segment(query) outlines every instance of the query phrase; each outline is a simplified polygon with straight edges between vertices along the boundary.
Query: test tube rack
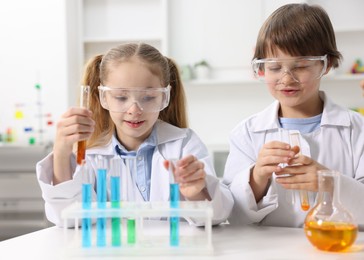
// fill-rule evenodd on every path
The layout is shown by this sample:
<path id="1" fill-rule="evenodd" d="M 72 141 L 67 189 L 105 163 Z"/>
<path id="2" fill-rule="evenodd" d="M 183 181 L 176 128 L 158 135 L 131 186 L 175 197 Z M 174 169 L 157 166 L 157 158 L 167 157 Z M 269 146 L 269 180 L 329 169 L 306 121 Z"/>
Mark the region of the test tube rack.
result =
<path id="1" fill-rule="evenodd" d="M 63 210 L 62 215 L 64 222 L 64 236 L 68 245 L 65 252 L 66 256 L 116 256 L 114 255 L 135 256 L 164 255 L 209 255 L 213 254 L 212 237 L 212 217 L 213 213 L 210 201 L 180 201 L 180 208 L 170 208 L 170 201 L 162 202 L 125 202 L 123 201 L 120 208 L 112 208 L 109 201 L 105 209 L 98 209 L 95 201 L 90 209 L 82 209 L 81 203 L 76 202 Z M 80 225 L 83 218 L 91 218 L 93 223 L 99 218 L 107 218 L 107 245 L 104 247 L 96 247 L 96 231 L 94 227 L 92 230 L 92 246 L 87 248 L 82 247 Z M 169 242 L 169 218 L 179 216 L 181 226 L 179 235 L 180 242 L 178 246 L 171 246 Z M 121 218 L 121 232 L 122 242 L 120 246 L 116 247 L 111 245 L 111 228 L 110 219 L 117 217 Z M 127 218 L 134 218 L 136 221 L 136 240 L 134 244 L 128 244 L 126 237 L 127 233 L 126 222 Z M 191 225 L 185 219 L 193 219 L 204 226 L 199 227 Z M 68 224 L 74 222 L 74 229 L 68 228 Z"/>

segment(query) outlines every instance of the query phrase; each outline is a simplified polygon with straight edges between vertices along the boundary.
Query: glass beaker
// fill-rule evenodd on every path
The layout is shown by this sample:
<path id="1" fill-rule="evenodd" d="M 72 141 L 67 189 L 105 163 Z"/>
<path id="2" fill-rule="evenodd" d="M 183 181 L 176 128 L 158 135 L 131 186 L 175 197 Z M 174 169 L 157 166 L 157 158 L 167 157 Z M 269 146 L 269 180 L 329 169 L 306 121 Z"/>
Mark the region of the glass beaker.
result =
<path id="1" fill-rule="evenodd" d="M 306 236 L 311 243 L 313 245 L 320 250 L 336 252 L 341 251 L 351 246 L 355 241 L 357 236 L 358 228 L 350 212 L 343 207 L 340 201 L 340 173 L 336 171 L 327 170 L 318 171 L 318 182 L 319 188 L 317 200 L 317 203 L 313 209 L 307 214 L 304 225 L 304 229 Z"/>

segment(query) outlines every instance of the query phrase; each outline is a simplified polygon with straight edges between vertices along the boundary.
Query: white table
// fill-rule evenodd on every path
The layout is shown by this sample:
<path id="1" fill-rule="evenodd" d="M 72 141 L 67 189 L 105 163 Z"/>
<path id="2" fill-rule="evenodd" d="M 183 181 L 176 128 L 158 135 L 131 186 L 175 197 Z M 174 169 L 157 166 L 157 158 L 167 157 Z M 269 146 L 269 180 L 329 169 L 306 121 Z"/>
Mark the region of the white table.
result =
<path id="1" fill-rule="evenodd" d="M 333 253 L 320 251 L 314 248 L 306 238 L 302 229 L 298 228 L 289 228 L 269 227 L 249 226 L 235 227 L 228 225 L 221 225 L 213 228 L 212 233 L 212 241 L 214 249 L 213 255 L 209 256 L 173 256 L 133 257 L 130 259 L 170 259 L 174 258 L 185 259 L 200 259 L 198 260 L 210 259 L 298 259 L 364 259 L 364 232 L 359 232 L 358 237 L 350 252 L 344 253 Z M 37 259 L 65 259 L 63 253 L 67 243 L 64 239 L 64 230 L 57 227 L 52 227 L 35 232 L 4 241 L 0 243 L 0 259 L 20 259 L 24 260 Z M 112 259 L 131 258 L 118 256 L 106 259 Z M 71 233 L 76 231 L 72 230 L 66 231 Z M 97 259 L 95 256 L 91 259 Z"/>

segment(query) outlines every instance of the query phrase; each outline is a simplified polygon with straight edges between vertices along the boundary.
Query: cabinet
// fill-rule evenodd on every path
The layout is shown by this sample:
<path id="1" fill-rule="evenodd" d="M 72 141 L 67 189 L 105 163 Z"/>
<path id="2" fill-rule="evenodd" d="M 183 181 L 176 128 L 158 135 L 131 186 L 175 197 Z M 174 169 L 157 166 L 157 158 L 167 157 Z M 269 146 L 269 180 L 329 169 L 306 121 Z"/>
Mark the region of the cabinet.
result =
<path id="1" fill-rule="evenodd" d="M 164 54 L 168 54 L 168 0 L 71 0 L 67 0 L 66 10 L 68 23 L 67 28 L 67 34 L 69 50 L 69 69 L 70 103 L 76 103 L 77 97 L 74 93 L 77 85 L 79 85 L 82 76 L 84 64 L 95 55 L 104 53 L 111 48 L 120 44 L 128 42 L 144 42 L 152 45 L 158 49 Z"/>
<path id="2" fill-rule="evenodd" d="M 0 240 L 7 239 L 24 234 L 45 228 L 50 225 L 45 216 L 44 209 L 44 202 L 39 185 L 36 178 L 35 167 L 36 163 L 43 158 L 49 153 L 51 146 L 30 146 L 26 147 L 16 146 L 2 146 L 0 149 L 0 156 L 1 160 L 0 169 L 0 228 L 1 232 L 0 236 Z"/>
<path id="3" fill-rule="evenodd" d="M 161 50 L 163 53 L 167 52 L 167 28 L 167 0 L 106 0 L 102 1 L 96 0 L 83 0 L 81 4 L 80 15 L 82 18 L 82 35 L 83 51 L 84 61 L 96 54 L 105 52 L 110 48 L 124 42 L 137 42 L 142 41 L 150 44 Z"/>

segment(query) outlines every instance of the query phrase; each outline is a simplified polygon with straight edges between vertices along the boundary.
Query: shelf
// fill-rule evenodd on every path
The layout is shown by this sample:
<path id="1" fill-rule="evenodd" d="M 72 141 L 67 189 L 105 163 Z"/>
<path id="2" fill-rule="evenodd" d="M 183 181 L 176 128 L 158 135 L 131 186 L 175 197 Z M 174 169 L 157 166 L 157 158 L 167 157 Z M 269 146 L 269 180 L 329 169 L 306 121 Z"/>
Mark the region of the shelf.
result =
<path id="1" fill-rule="evenodd" d="M 355 81 L 364 79 L 364 73 L 360 74 L 344 74 L 332 75 L 328 75 L 324 77 L 323 76 L 323 81 Z"/>
<path id="2" fill-rule="evenodd" d="M 336 34 L 337 33 L 339 34 L 354 33 L 364 33 L 364 27 L 360 28 L 338 28 L 334 30 Z"/>
<path id="3" fill-rule="evenodd" d="M 132 37 L 112 38 L 103 38 L 105 37 L 99 38 L 86 38 L 82 41 L 86 44 L 108 43 L 121 42 L 158 42 L 162 41 L 162 37 L 154 36 L 149 36 L 151 37 L 145 36 L 141 37 Z"/>
<path id="4" fill-rule="evenodd" d="M 184 81 L 184 85 L 191 86 L 201 86 L 205 85 L 218 86 L 232 85 L 251 84 L 261 84 L 263 83 L 259 81 L 254 79 L 242 78 L 238 79 L 240 78 L 232 79 L 222 78 L 220 79 L 207 79 L 199 80 L 195 79 L 195 80 Z"/>
<path id="5" fill-rule="evenodd" d="M 253 78 L 235 78 L 230 79 L 226 78 L 219 78 L 215 79 L 205 79 L 201 80 L 193 79 L 195 80 L 184 81 L 184 85 L 187 86 L 218 86 L 235 85 L 256 84 L 264 84 L 264 83 L 260 81 Z M 364 78 L 364 73 L 362 74 L 348 74 L 330 75 L 324 76 L 321 81 L 354 81 L 363 80 Z"/>

